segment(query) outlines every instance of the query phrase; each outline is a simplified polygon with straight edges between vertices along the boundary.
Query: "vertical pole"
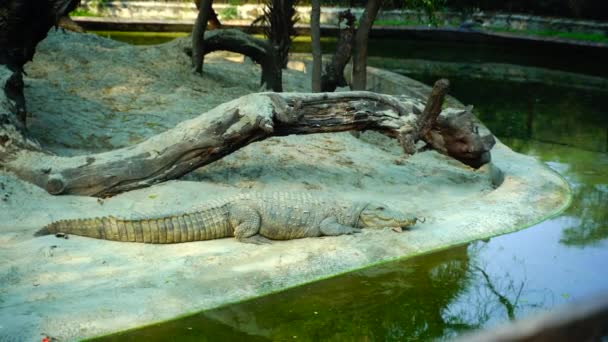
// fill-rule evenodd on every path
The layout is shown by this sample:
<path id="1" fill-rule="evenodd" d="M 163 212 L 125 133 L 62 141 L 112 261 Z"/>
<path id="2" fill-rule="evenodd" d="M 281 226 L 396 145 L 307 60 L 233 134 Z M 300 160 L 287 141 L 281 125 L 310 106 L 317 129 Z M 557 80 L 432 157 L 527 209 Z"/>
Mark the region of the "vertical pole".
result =
<path id="1" fill-rule="evenodd" d="M 322 52 L 320 38 L 320 0 L 312 0 L 311 17 L 310 21 L 311 25 L 311 31 L 312 53 L 313 58 L 311 83 L 312 92 L 321 92 Z"/>

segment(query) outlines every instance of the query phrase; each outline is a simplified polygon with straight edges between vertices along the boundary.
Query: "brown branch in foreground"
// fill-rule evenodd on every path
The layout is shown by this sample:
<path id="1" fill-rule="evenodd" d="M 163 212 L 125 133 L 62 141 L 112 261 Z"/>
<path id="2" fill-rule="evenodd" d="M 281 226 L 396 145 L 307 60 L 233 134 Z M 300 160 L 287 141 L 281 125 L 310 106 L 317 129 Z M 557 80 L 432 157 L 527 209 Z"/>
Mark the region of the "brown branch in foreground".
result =
<path id="1" fill-rule="evenodd" d="M 424 111 L 423 110 L 421 121 L 424 125 L 420 127 L 420 135 L 425 136 L 429 133 L 432 127 L 435 123 L 442 110 L 443 105 L 445 97 L 449 89 L 450 84 L 447 79 L 439 79 L 434 85 L 428 98 Z"/>
<path id="2" fill-rule="evenodd" d="M 432 89 L 426 104 L 418 121 L 418 125 L 412 130 L 404 133 L 401 137 L 401 139 L 405 138 L 405 140 L 401 140 L 400 142 L 405 152 L 411 154 L 415 153 L 416 149 L 415 142 L 422 138 L 424 140 L 428 143 L 429 139 L 434 138 L 430 134 L 431 129 L 437 121 L 437 119 L 441 113 L 445 97 L 449 88 L 449 81 L 446 79 L 442 79 L 437 81 Z"/>
<path id="3" fill-rule="evenodd" d="M 267 93 L 251 94 L 221 105 L 198 117 L 181 123 L 172 129 L 152 137 L 138 144 L 109 152 L 71 157 L 59 157 L 48 154 L 12 127 L 11 123 L 0 120 L 0 165 L 22 179 L 38 185 L 52 194 L 75 194 L 97 196 L 107 196 L 177 178 L 197 168 L 219 159 L 253 142 L 276 136 L 347 131 L 374 130 L 398 139 L 407 152 L 413 152 L 410 147 L 415 143 L 417 128 L 424 126 L 421 115 L 412 114 L 423 110 L 410 103 L 401 101 L 396 97 L 367 92 L 305 94 L 301 93 Z M 479 155 L 487 153 L 488 149 L 476 151 Z M 5 102 L 0 97 L 0 107 Z M 6 112 L 4 108 L 0 108 L 0 113 Z"/>

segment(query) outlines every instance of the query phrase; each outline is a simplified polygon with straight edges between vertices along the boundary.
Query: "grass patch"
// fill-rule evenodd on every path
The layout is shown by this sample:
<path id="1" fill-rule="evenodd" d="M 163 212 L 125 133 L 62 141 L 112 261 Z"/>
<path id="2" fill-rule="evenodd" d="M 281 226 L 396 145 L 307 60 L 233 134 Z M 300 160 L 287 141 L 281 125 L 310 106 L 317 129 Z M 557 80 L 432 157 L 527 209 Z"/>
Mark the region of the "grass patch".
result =
<path id="1" fill-rule="evenodd" d="M 82 8 L 78 7 L 78 8 L 68 14 L 72 17 L 100 17 L 100 15 L 89 11 L 89 10 Z"/>
<path id="2" fill-rule="evenodd" d="M 293 42 L 296 43 L 311 43 L 311 37 L 309 36 L 296 36 L 294 37 L 293 38 Z M 325 42 L 336 42 L 337 38 L 333 37 L 321 37 L 320 40 L 322 43 Z M 257 37 L 262 39 L 264 38 L 261 34 Z"/>
<path id="3" fill-rule="evenodd" d="M 517 35 L 543 37 L 560 38 L 573 40 L 608 44 L 608 35 L 604 34 L 599 34 L 576 32 L 569 32 L 550 30 L 521 30 L 509 28 L 491 27 L 486 28 L 478 28 L 479 30 L 493 32 L 511 33 Z M 404 27 L 427 26 L 429 24 L 422 21 L 410 20 L 376 20 L 373 26 L 387 26 Z M 443 28 L 456 28 L 458 25 L 448 25 Z"/>
<path id="4" fill-rule="evenodd" d="M 218 15 L 221 20 L 228 20 L 237 19 L 238 17 L 238 12 L 236 7 L 225 7 L 227 8 L 223 8 L 218 11 Z"/>
<path id="5" fill-rule="evenodd" d="M 420 21 L 410 20 L 375 20 L 374 22 L 374 26 L 415 26 L 426 25 L 426 24 Z"/>

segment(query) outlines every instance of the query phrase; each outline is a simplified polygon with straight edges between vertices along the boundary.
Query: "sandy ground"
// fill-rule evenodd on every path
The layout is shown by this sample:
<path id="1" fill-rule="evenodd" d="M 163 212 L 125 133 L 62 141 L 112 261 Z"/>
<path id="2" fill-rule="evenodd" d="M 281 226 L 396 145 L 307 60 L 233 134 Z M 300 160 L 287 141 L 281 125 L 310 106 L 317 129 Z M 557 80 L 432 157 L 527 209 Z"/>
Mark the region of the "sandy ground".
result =
<path id="1" fill-rule="evenodd" d="M 563 210 L 571 198 L 566 182 L 535 159 L 515 153 L 500 143 L 493 149 L 493 163 L 477 171 L 432 151 L 404 157 L 395 141 L 370 132 L 358 139 L 347 133 L 272 138 L 251 145 L 179 180 L 101 200 L 76 196 L 52 197 L 42 190 L 0 170 L 0 341 L 35 341 L 44 333 L 65 341 L 94 336 L 143 325 L 261 295 L 386 261 L 415 255 L 520 229 Z M 220 53 L 207 57 L 204 78 L 191 74 L 188 59 L 181 51 L 184 39 L 156 47 L 134 47 L 94 36 L 54 32 L 40 46 L 35 61 L 27 66 L 26 92 L 29 103 L 31 133 L 50 149 L 59 154 L 76 154 L 92 151 L 102 151 L 133 144 L 206 111 L 223 102 L 258 90 L 259 68 L 251 63 L 233 63 Z M 315 238 L 278 242 L 261 246 L 244 244 L 228 239 L 170 245 L 151 245 L 104 241 L 74 236 L 64 240 L 51 236 L 34 238 L 32 233 L 55 219 L 111 215 L 127 217 L 175 213 L 216 197 L 249 190 L 268 191 L 310 191 L 321 196 L 341 198 L 370 198 L 427 219 L 408 231 L 372 230 L 353 236 Z M 306 91 L 309 84 L 305 73 L 288 71 L 284 74 L 286 91 Z M 423 86 L 403 77 L 390 76 L 419 90 Z"/>

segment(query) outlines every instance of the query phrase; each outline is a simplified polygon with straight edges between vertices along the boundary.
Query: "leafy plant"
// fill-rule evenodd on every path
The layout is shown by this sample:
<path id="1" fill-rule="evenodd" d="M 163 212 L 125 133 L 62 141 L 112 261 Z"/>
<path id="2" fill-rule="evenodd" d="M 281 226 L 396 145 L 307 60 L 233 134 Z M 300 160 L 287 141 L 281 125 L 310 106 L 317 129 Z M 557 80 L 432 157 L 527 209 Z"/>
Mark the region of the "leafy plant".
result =
<path id="1" fill-rule="evenodd" d="M 223 20 L 230 20 L 238 18 L 238 12 L 236 7 L 226 7 L 218 11 L 219 17 Z"/>
<path id="2" fill-rule="evenodd" d="M 435 27 L 439 25 L 439 21 L 436 15 L 437 12 L 445 7 L 447 0 L 405 0 L 405 4 L 407 8 L 412 9 L 419 9 L 425 14 L 429 21 L 430 25 Z"/>
<path id="3" fill-rule="evenodd" d="M 87 10 L 89 9 L 80 8 L 80 7 L 69 13 L 71 14 L 68 15 L 75 17 L 97 17 L 100 15 Z"/>
<path id="4" fill-rule="evenodd" d="M 277 47 L 280 62 L 282 67 L 285 68 L 287 64 L 288 54 L 292 41 L 292 37 L 296 35 L 295 29 L 295 25 L 299 18 L 295 9 L 300 0 L 265 0 L 264 12 L 263 15 L 255 19 L 251 26 L 258 25 L 263 26 L 264 34 L 271 43 Z"/>

